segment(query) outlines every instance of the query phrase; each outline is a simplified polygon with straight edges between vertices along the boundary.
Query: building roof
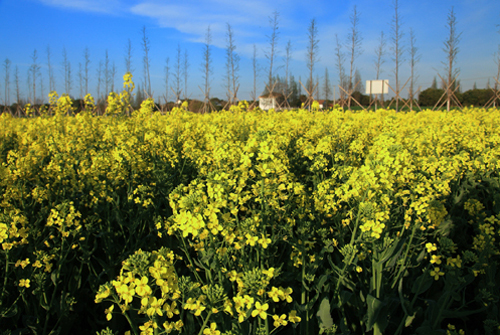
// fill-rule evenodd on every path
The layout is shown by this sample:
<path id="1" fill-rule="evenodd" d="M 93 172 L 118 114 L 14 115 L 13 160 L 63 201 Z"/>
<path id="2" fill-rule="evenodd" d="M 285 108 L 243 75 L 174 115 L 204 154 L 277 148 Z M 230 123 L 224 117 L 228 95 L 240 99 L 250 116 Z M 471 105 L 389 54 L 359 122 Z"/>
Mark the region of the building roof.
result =
<path id="1" fill-rule="evenodd" d="M 273 92 L 259 96 L 259 100 L 261 98 L 284 98 L 284 95 L 281 93 L 276 92 Z"/>

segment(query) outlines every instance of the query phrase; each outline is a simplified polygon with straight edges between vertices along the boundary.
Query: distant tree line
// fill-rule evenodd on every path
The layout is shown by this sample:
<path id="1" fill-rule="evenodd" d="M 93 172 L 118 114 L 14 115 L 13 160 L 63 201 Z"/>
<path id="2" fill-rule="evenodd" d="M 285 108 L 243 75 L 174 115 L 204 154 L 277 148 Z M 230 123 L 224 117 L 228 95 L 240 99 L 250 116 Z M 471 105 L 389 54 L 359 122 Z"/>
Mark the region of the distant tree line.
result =
<path id="1" fill-rule="evenodd" d="M 377 106 L 398 109 L 403 106 L 409 108 L 443 106 L 479 106 L 492 105 L 497 97 L 500 80 L 500 44 L 494 60 L 498 67 L 494 87 L 483 89 L 474 88 L 460 93 L 459 71 L 456 61 L 461 34 L 457 29 L 457 22 L 453 6 L 449 11 L 447 23 L 449 34 L 443 44 L 446 57 L 443 63 L 444 73 L 438 75 L 441 80 L 441 88 L 437 88 L 436 77 L 430 87 L 422 91 L 416 90 L 416 68 L 420 59 L 415 32 L 410 27 L 408 42 L 404 40 L 405 33 L 398 0 L 393 0 L 392 5 L 393 12 L 388 35 L 381 31 L 378 43 L 374 51 L 373 63 L 377 79 L 381 78 L 387 58 L 393 61 L 391 71 L 394 77 L 389 100 L 384 95 L 370 96 L 364 94 L 363 82 L 356 61 L 363 52 L 362 44 L 363 38 L 359 29 L 360 14 L 354 5 L 349 17 L 350 26 L 345 37 L 341 38 L 336 33 L 333 43 L 335 47 L 334 59 L 337 76 L 337 86 L 332 86 L 327 66 L 321 79 L 318 74 L 319 49 L 318 26 L 313 17 L 308 28 L 308 41 L 304 57 L 308 71 L 305 82 L 293 75 L 290 66 L 293 54 L 293 44 L 289 39 L 282 51 L 285 55 L 280 59 L 280 48 L 279 12 L 275 11 L 269 18 L 269 33 L 266 37 L 268 46 L 263 50 L 267 65 L 262 67 L 257 61 L 257 49 L 254 43 L 252 60 L 253 74 L 253 89 L 249 96 L 242 99 L 249 99 L 251 108 L 257 106 L 259 95 L 277 94 L 283 98 L 282 108 L 310 107 L 314 100 L 322 100 L 325 107 L 337 104 L 348 109 Z M 226 22 L 226 38 L 225 69 L 221 76 L 225 90 L 225 99 L 212 96 L 211 92 L 214 75 L 212 64 L 212 38 L 210 26 L 207 27 L 203 49 L 203 60 L 200 68 L 204 87 L 198 86 L 204 97 L 199 100 L 191 98 L 192 92 L 188 92 L 188 84 L 190 63 L 188 52 L 178 44 L 174 59 L 165 58 L 164 92 L 156 99 L 159 111 L 166 111 L 178 105 L 181 100 L 187 100 L 192 111 L 203 113 L 228 108 L 240 101 L 240 57 L 237 47 L 237 37 L 231 25 Z M 26 102 L 36 107 L 42 105 L 48 92 L 56 90 L 56 79 L 51 49 L 48 45 L 43 61 L 35 49 L 31 57 L 32 62 L 26 74 L 27 91 L 21 94 L 21 81 L 18 66 L 12 67 L 12 63 L 7 57 L 2 65 L 3 77 L 0 83 L 0 106 L 2 111 L 20 114 Z M 61 75 L 64 92 L 75 98 L 75 111 L 80 110 L 85 95 L 90 92 L 88 83 L 93 82 L 95 102 L 99 112 L 105 110 L 107 93 L 115 91 L 115 82 L 118 76 L 115 62 L 111 60 L 106 48 L 103 59 L 92 65 L 89 49 L 85 47 L 78 67 L 73 67 L 67 56 L 66 48 L 62 49 Z M 142 52 L 142 74 L 134 78 L 136 85 L 132 102 L 133 108 L 139 108 L 143 100 L 152 96 L 151 75 L 151 44 L 145 26 L 140 31 L 140 48 Z M 132 43 L 129 38 L 125 50 L 124 64 L 126 72 L 135 73 L 132 64 L 133 52 Z M 407 60 L 411 74 L 405 84 L 399 75 L 401 68 Z M 266 78 L 265 87 L 259 90 L 258 78 L 261 71 Z M 15 102 L 10 101 L 15 95 Z"/>

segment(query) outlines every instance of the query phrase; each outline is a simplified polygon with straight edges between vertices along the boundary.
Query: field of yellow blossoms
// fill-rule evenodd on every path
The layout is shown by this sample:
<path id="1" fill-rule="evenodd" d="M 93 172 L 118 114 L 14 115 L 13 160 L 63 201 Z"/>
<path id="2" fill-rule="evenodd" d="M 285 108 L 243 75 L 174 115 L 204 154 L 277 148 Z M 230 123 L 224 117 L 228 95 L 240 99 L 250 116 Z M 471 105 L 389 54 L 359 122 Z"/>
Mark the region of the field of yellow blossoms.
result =
<path id="1" fill-rule="evenodd" d="M 429 111 L 400 113 L 394 111 L 354 112 L 340 109 L 271 111 L 249 110 L 245 101 L 227 111 L 196 115 L 181 107 L 164 114 L 157 112 L 151 99 L 145 100 L 139 110 L 130 110 L 129 98 L 134 85 L 126 78 L 127 91 L 109 96 L 105 115 L 96 116 L 92 97 L 87 96 L 85 110 L 74 115 L 69 96 L 52 94 L 50 108 L 28 118 L 15 118 L 5 112 L 0 117 L 0 334 L 227 334 L 498 334 L 500 323 L 500 110 L 473 108 L 448 112 Z"/>

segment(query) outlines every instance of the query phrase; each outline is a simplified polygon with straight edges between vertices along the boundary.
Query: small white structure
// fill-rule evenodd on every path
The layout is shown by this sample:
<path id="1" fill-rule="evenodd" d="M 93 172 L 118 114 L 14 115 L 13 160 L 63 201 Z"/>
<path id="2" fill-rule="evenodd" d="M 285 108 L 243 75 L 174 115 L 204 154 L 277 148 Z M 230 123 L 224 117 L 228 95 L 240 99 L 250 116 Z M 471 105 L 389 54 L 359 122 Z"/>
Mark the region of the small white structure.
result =
<path id="1" fill-rule="evenodd" d="M 273 92 L 260 96 L 259 97 L 259 108 L 263 110 L 267 110 L 272 109 L 278 110 L 284 101 L 284 95 L 280 93 Z"/>
<path id="2" fill-rule="evenodd" d="M 366 80 L 366 84 L 365 89 L 366 90 L 365 94 L 369 95 L 376 94 L 388 94 L 389 92 L 389 80 Z"/>

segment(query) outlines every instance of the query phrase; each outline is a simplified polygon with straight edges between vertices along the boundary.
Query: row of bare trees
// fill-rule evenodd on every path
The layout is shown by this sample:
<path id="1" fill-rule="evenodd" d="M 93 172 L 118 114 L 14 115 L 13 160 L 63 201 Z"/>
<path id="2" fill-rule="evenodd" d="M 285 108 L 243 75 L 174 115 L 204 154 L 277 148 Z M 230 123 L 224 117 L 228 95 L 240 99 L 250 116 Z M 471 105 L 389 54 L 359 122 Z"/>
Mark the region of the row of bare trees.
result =
<path id="1" fill-rule="evenodd" d="M 381 31 L 378 45 L 374 51 L 375 79 L 380 79 L 388 53 L 387 45 L 392 54 L 394 83 L 390 88 L 394 94 L 394 102 L 396 110 L 400 109 L 400 101 L 413 110 L 414 97 L 418 94 L 416 68 L 421 56 L 418 51 L 415 32 L 410 27 L 408 44 L 404 43 L 405 34 L 402 28 L 402 19 L 398 0 L 394 0 L 389 41 L 385 33 Z M 355 5 L 350 15 L 350 27 L 344 39 L 335 34 L 335 65 L 338 75 L 339 97 L 332 88 L 328 68 L 325 67 L 322 92 L 325 100 L 336 100 L 350 109 L 354 103 L 361 104 L 352 97 L 355 91 L 360 91 L 362 86 L 360 73 L 356 63 L 363 51 L 362 44 L 363 38 L 359 29 L 360 15 Z M 288 102 L 291 94 L 290 83 L 291 73 L 290 66 L 294 47 L 289 39 L 284 49 L 283 65 L 278 66 L 279 57 L 279 12 L 275 11 L 269 18 L 270 33 L 266 36 L 268 46 L 264 52 L 267 63 L 268 78 L 265 84 L 264 94 L 280 94 L 284 99 L 284 106 L 289 107 Z M 459 73 L 456 62 L 461 34 L 457 29 L 457 20 L 452 6 L 446 23 L 449 33 L 442 50 L 446 53 L 446 59 L 443 63 L 445 74 L 440 76 L 446 91 L 442 100 L 449 109 L 452 104 L 460 104 L 454 93 L 459 89 L 458 77 Z M 190 65 L 187 51 L 177 46 L 174 65 L 170 63 L 170 58 L 165 59 L 164 102 L 168 102 L 171 91 L 175 102 L 189 98 L 188 72 Z M 317 20 L 312 19 L 308 28 L 308 40 L 305 58 L 308 71 L 308 77 L 305 85 L 299 80 L 300 85 L 306 93 L 305 106 L 310 106 L 320 95 L 319 80 L 316 69 L 319 58 L 319 46 Z M 239 66 L 240 59 L 232 26 L 226 23 L 226 59 L 224 77 L 227 103 L 226 107 L 237 103 L 240 85 Z M 215 108 L 210 104 L 213 75 L 212 42 L 210 25 L 206 30 L 201 67 L 203 82 L 203 87 L 199 87 L 204 97 L 203 111 L 207 112 Z M 99 61 L 96 71 L 96 86 L 98 99 L 108 92 L 115 89 L 114 84 L 117 71 L 106 49 L 103 61 Z M 42 73 L 37 51 L 34 50 L 27 76 L 28 100 L 34 103 L 41 101 L 44 90 Z M 152 97 L 150 49 L 151 45 L 145 26 L 141 29 L 141 47 L 143 54 L 142 88 L 138 89 L 140 97 Z M 78 64 L 78 83 L 80 98 L 89 93 L 90 71 L 90 53 L 88 47 L 83 50 L 83 62 Z M 70 94 L 74 88 L 74 77 L 71 65 L 65 48 L 63 48 L 61 65 L 65 92 Z M 261 69 L 257 61 L 257 48 L 254 44 L 252 61 L 253 73 L 253 88 L 250 98 L 255 102 L 257 98 L 259 73 Z M 3 63 L 4 75 L 4 105 L 10 105 L 11 61 L 7 59 Z M 50 91 L 55 90 L 56 84 L 50 47 L 47 47 L 47 56 L 46 65 Z M 132 43 L 129 38 L 125 51 L 125 70 L 132 73 Z M 15 67 L 14 80 L 17 102 L 21 100 L 18 66 Z M 407 60 L 410 68 L 410 77 L 402 84 L 400 69 Z M 496 61 L 499 68 L 494 90 L 497 90 L 500 73 L 500 45 Z M 284 68 L 284 83 L 276 74 L 276 68 Z M 409 97 L 406 101 L 400 96 L 407 92 Z"/>

